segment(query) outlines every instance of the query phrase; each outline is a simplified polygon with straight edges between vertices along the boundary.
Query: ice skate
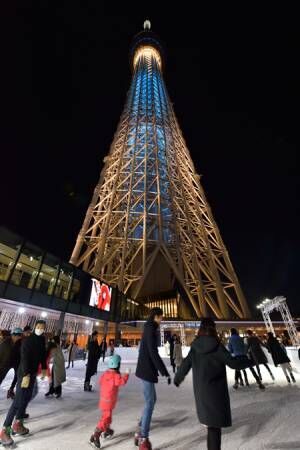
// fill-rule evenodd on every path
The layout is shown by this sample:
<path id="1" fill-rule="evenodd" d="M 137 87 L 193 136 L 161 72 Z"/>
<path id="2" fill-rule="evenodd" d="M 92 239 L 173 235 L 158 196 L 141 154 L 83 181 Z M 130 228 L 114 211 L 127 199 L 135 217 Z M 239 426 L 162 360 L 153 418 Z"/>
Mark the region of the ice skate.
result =
<path id="1" fill-rule="evenodd" d="M 287 382 L 290 383 L 291 383 L 290 377 L 287 375 L 286 376 Z"/>
<path id="2" fill-rule="evenodd" d="M 23 418 L 22 416 L 23 421 L 24 419 L 28 419 L 30 417 L 29 413 L 24 413 Z"/>
<path id="3" fill-rule="evenodd" d="M 107 439 L 110 438 L 114 435 L 114 430 L 110 428 L 109 428 L 103 433 L 103 437 Z"/>
<path id="4" fill-rule="evenodd" d="M 53 393 L 49 392 L 48 391 L 45 395 L 46 398 L 53 397 Z"/>
<path id="5" fill-rule="evenodd" d="M 241 379 L 239 383 L 242 388 L 244 385 L 243 379 L 242 381 Z"/>
<path id="6" fill-rule="evenodd" d="M 238 382 L 235 382 L 234 386 L 233 384 L 233 389 L 237 390 L 239 386 Z"/>
<path id="7" fill-rule="evenodd" d="M 261 390 L 265 390 L 265 388 L 264 383 L 263 385 L 261 381 L 257 384 L 259 385 L 259 389 Z"/>
<path id="8" fill-rule="evenodd" d="M 11 428 L 9 427 L 5 427 L 7 428 L 3 428 L 0 433 L 0 445 L 1 443 L 4 448 L 13 448 L 14 446 L 14 441 L 11 437 Z"/>
<path id="9" fill-rule="evenodd" d="M 15 394 L 13 389 L 9 389 L 7 392 L 7 399 L 12 399 L 12 401 L 15 397 Z"/>
<path id="10" fill-rule="evenodd" d="M 23 420 L 17 420 L 13 423 L 12 430 L 12 435 L 19 435 L 21 436 L 29 434 L 29 429 L 23 426 Z"/>
<path id="11" fill-rule="evenodd" d="M 139 424 L 137 428 L 137 429 L 134 435 L 134 444 L 135 446 L 139 446 L 139 441 L 141 438 L 141 428 Z"/>
<path id="12" fill-rule="evenodd" d="M 152 446 L 151 443 L 148 438 L 140 438 L 139 443 L 139 450 L 152 450 Z"/>
<path id="13" fill-rule="evenodd" d="M 97 427 L 94 432 L 90 438 L 90 444 L 95 447 L 97 448 L 101 448 L 100 437 L 101 439 L 101 429 L 100 431 Z"/>
<path id="14" fill-rule="evenodd" d="M 92 385 L 90 385 L 87 381 L 84 385 L 84 391 L 89 392 L 93 391 L 92 390 Z"/>
<path id="15" fill-rule="evenodd" d="M 141 439 L 140 432 L 135 432 L 134 437 L 134 444 L 135 446 L 139 446 L 139 440 Z"/>

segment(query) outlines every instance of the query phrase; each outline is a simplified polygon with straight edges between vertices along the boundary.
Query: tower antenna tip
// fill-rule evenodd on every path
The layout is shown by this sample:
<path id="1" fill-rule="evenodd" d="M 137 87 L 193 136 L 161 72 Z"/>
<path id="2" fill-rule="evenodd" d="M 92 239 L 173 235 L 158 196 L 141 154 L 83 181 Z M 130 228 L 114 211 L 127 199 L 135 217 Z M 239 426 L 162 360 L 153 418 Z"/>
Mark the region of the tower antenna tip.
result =
<path id="1" fill-rule="evenodd" d="M 150 30 L 151 28 L 151 24 L 150 20 L 145 20 L 143 26 L 144 30 Z"/>

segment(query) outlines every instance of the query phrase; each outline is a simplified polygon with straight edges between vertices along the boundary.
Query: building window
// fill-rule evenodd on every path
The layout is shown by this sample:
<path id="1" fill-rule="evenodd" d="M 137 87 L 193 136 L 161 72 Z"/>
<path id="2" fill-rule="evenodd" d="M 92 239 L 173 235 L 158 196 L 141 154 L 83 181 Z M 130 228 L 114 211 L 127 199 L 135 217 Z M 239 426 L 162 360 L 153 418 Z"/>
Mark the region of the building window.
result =
<path id="1" fill-rule="evenodd" d="M 14 235 L 4 228 L 1 228 L 0 253 L 0 280 L 7 281 L 10 276 L 11 272 L 13 268 L 21 245 L 21 240 L 18 236 Z"/>
<path id="2" fill-rule="evenodd" d="M 41 262 L 42 254 L 41 250 L 31 244 L 26 243 L 26 244 L 22 249 L 22 251 L 12 275 L 11 282 L 16 285 L 31 289 L 33 288 L 38 274 Z"/>
<path id="3" fill-rule="evenodd" d="M 55 297 L 58 297 L 67 300 L 69 299 L 72 284 L 73 276 L 73 267 L 66 264 L 63 264 L 60 269 L 58 278 L 55 290 Z"/>
<path id="4" fill-rule="evenodd" d="M 38 277 L 35 289 L 41 293 L 49 295 L 53 295 L 54 289 L 56 283 L 59 270 L 59 263 L 58 259 L 52 256 L 53 255 L 46 254 Z"/>

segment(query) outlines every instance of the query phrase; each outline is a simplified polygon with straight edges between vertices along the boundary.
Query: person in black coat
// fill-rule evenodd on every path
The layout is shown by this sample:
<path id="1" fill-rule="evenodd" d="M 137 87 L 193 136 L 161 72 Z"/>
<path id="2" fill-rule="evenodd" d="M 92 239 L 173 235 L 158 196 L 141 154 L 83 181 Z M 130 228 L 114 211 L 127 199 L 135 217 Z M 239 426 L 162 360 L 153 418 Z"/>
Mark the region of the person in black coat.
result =
<path id="1" fill-rule="evenodd" d="M 10 434 L 12 429 L 14 434 L 25 435 L 29 433 L 28 428 L 25 428 L 23 424 L 23 420 L 27 406 L 32 397 L 33 389 L 35 384 L 39 366 L 41 363 L 42 369 L 42 377 L 46 376 L 46 346 L 44 334 L 46 325 L 45 321 L 39 320 L 36 322 L 34 334 L 24 339 L 21 346 L 21 354 L 20 363 L 18 371 L 18 377 L 16 395 L 8 412 L 0 436 L 0 440 L 4 446 L 12 445 L 13 441 Z"/>
<path id="2" fill-rule="evenodd" d="M 107 346 L 106 337 L 103 337 L 102 341 L 100 345 L 100 359 L 101 357 L 103 358 L 103 362 L 105 361 L 105 357 L 107 350 Z"/>
<path id="3" fill-rule="evenodd" d="M 145 403 L 144 410 L 139 425 L 139 429 L 135 435 L 135 443 L 146 449 L 152 449 L 149 439 L 149 433 L 153 411 L 156 401 L 156 394 L 155 385 L 158 381 L 158 372 L 163 376 L 168 377 L 168 384 L 172 383 L 171 382 L 170 376 L 158 352 L 158 329 L 163 317 L 163 312 L 161 308 L 153 308 L 150 312 L 149 318 L 145 324 L 143 335 L 141 340 L 137 365 L 136 372 L 136 376 L 142 380 Z"/>
<path id="4" fill-rule="evenodd" d="M 20 349 L 19 344 L 21 344 L 22 332 L 22 328 L 17 328 L 13 330 L 12 335 L 3 340 L 0 345 L 0 385 L 5 378 L 7 374 L 11 368 L 18 368 L 20 360 Z"/>
<path id="5" fill-rule="evenodd" d="M 175 333 L 170 339 L 170 362 L 173 369 L 173 373 L 177 372 L 176 371 L 176 366 L 174 360 L 174 348 L 175 342 L 177 338 L 177 336 Z"/>
<path id="6" fill-rule="evenodd" d="M 18 374 L 18 370 L 20 362 L 21 356 L 21 351 L 22 339 L 18 339 L 13 348 L 12 356 L 11 361 L 11 366 L 14 370 L 14 377 L 10 387 L 8 390 L 7 394 L 7 398 L 9 398 L 14 399 L 15 395 L 14 390 L 17 383 Z M 22 337 L 22 333 L 20 336 Z"/>
<path id="7" fill-rule="evenodd" d="M 99 332 L 95 331 L 92 334 L 92 338 L 89 344 L 88 349 L 88 358 L 85 379 L 84 386 L 84 390 L 87 391 L 91 391 L 92 387 L 90 384 L 90 380 L 93 375 L 97 373 L 97 369 L 98 363 L 100 356 L 100 348 L 98 342 L 98 333 Z"/>
<path id="8" fill-rule="evenodd" d="M 290 364 L 290 360 L 287 355 L 286 351 L 273 334 L 272 332 L 268 332 L 267 348 L 269 352 L 270 352 L 275 366 L 280 365 L 286 377 L 288 384 L 292 380 L 295 384 L 296 381 L 293 374 L 292 368 Z"/>
<path id="9" fill-rule="evenodd" d="M 258 337 L 254 335 L 252 330 L 247 330 L 247 347 L 248 353 L 250 357 L 256 366 L 257 371 L 260 379 L 262 382 L 262 377 L 259 365 L 262 364 L 268 371 L 273 381 L 275 380 L 275 378 L 268 364 L 268 361 L 266 356 L 262 348 L 264 346 L 265 348 L 265 346 Z"/>
<path id="10" fill-rule="evenodd" d="M 200 328 L 198 336 L 193 342 L 189 353 L 175 375 L 174 384 L 178 387 L 182 382 L 192 367 L 193 373 L 193 382 L 197 413 L 200 422 L 208 427 L 207 442 L 207 448 L 210 450 L 221 450 L 221 427 L 229 427 L 232 425 L 231 412 L 226 371 L 226 365 L 231 368 L 241 370 L 251 366 L 250 360 L 241 360 L 233 358 L 220 342 L 217 336 L 215 322 L 211 319 L 203 319 Z"/>

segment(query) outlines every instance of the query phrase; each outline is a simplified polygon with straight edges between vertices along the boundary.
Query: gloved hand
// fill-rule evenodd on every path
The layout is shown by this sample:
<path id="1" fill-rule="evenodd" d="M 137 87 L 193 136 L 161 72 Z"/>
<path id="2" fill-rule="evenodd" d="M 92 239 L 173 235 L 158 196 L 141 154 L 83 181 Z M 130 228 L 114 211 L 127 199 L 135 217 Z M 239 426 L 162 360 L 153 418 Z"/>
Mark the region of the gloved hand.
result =
<path id="1" fill-rule="evenodd" d="M 171 377 L 169 376 L 167 380 L 169 386 L 171 383 Z"/>
<path id="2" fill-rule="evenodd" d="M 47 370 L 45 369 L 43 369 L 41 373 L 41 378 L 42 380 L 46 378 L 45 377 L 47 376 Z"/>
<path id="3" fill-rule="evenodd" d="M 23 376 L 21 384 L 21 388 L 25 388 L 25 389 L 29 387 L 30 381 L 30 376 L 29 374 L 24 376 Z"/>
<path id="4" fill-rule="evenodd" d="M 126 368 L 125 373 L 127 374 L 131 374 L 131 368 Z"/>

